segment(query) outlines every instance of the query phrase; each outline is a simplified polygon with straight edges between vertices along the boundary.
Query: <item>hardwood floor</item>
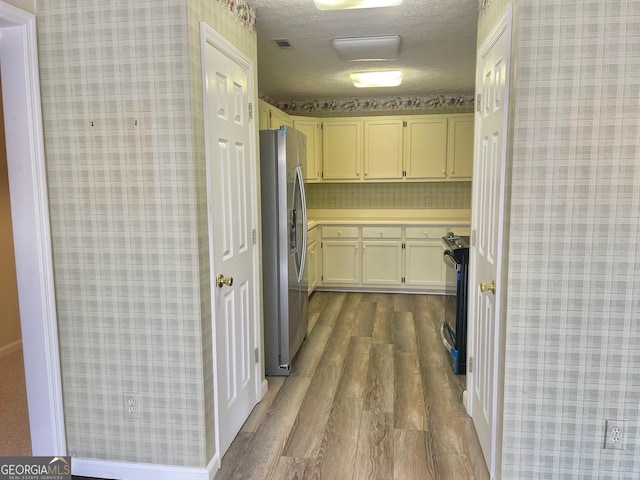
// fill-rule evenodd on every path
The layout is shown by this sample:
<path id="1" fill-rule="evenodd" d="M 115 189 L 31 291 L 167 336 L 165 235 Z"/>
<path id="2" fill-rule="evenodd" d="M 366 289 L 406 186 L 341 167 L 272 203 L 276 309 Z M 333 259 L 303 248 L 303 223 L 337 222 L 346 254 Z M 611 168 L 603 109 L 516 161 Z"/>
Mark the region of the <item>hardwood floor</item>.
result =
<path id="1" fill-rule="evenodd" d="M 460 480 L 489 478 L 473 426 L 462 404 L 464 377 L 454 375 L 439 337 L 443 306 L 442 297 L 421 295 L 317 292 L 311 296 L 309 308 L 311 331 L 293 362 L 292 373 L 289 377 L 269 377 L 269 392 L 253 412 L 223 458 L 216 480 L 239 479 L 335 479 Z"/>

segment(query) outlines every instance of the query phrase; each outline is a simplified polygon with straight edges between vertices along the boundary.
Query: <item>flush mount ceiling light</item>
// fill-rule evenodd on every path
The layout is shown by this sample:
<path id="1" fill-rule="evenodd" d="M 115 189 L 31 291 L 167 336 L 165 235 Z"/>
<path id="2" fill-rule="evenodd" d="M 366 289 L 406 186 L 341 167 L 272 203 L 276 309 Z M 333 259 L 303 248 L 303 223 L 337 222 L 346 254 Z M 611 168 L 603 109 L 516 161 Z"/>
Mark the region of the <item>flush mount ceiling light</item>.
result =
<path id="1" fill-rule="evenodd" d="M 394 71 L 385 71 L 365 72 L 351 73 L 350 77 L 354 85 L 359 88 L 378 87 L 391 87 L 400 85 L 402 81 L 402 75 L 401 71 L 396 70 Z"/>
<path id="2" fill-rule="evenodd" d="M 314 0 L 316 7 L 320 10 L 333 10 L 348 9 L 371 8 L 396 6 L 401 4 L 403 0 Z"/>
<path id="3" fill-rule="evenodd" d="M 332 40 L 331 44 L 336 51 L 339 58 L 344 61 L 384 61 L 397 59 L 400 48 L 400 36 L 376 36 L 374 37 L 365 37 L 339 38 Z"/>

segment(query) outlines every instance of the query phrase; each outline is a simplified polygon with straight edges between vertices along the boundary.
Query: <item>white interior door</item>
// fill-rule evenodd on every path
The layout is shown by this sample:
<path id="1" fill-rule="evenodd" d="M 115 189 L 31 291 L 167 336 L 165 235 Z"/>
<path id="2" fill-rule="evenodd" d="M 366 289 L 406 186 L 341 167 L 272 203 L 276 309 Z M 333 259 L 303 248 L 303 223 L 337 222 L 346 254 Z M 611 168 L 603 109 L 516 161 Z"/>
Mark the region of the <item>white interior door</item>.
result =
<path id="1" fill-rule="evenodd" d="M 495 474 L 501 412 L 499 374 L 503 360 L 500 355 L 500 306 L 502 287 L 500 279 L 504 208 L 504 185 L 505 177 L 511 35 L 511 11 L 509 6 L 505 15 L 498 23 L 479 51 L 476 90 L 480 95 L 476 118 L 475 164 L 473 181 L 474 191 L 472 210 L 472 243 L 470 251 L 470 262 L 471 270 L 469 287 L 470 305 L 469 328 L 469 363 L 468 386 L 471 393 L 470 411 L 492 479 Z"/>
<path id="2" fill-rule="evenodd" d="M 210 43 L 206 43 L 204 55 L 206 90 L 206 133 L 209 212 L 209 226 L 211 239 L 212 267 L 211 274 L 215 340 L 218 451 L 221 459 L 258 400 L 255 377 L 256 373 L 254 356 L 255 340 L 255 298 L 256 284 L 254 247 L 252 237 L 254 208 L 252 164 L 254 157 L 251 139 L 254 134 L 249 116 L 249 87 L 250 77 L 246 69 Z"/>

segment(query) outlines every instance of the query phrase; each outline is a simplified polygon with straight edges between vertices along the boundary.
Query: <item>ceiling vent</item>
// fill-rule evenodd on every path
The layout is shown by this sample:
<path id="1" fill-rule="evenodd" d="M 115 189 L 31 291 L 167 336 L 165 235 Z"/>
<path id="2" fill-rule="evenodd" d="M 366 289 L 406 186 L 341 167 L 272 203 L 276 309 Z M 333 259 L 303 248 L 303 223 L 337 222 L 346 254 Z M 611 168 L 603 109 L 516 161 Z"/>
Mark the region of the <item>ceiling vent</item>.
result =
<path id="1" fill-rule="evenodd" d="M 273 42 L 280 48 L 284 49 L 293 48 L 293 47 L 291 43 L 288 39 L 273 39 Z"/>

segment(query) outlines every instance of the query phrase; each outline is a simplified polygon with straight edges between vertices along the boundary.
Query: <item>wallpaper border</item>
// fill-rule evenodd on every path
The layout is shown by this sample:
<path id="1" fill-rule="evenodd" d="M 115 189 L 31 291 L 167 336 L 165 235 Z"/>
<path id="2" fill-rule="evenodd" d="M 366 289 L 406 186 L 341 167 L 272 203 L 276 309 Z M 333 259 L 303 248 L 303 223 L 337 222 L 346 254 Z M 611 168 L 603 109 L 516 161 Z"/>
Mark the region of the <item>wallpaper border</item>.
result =
<path id="1" fill-rule="evenodd" d="M 256 10 L 248 3 L 244 0 L 217 0 L 220 4 L 224 5 L 241 24 L 252 33 L 256 34 Z"/>
<path id="2" fill-rule="evenodd" d="M 338 112 L 379 111 L 442 109 L 467 109 L 472 111 L 474 103 L 474 94 L 441 94 L 440 95 L 418 96 L 401 96 L 349 98 L 333 99 L 328 98 L 322 99 L 275 101 L 265 96 L 260 96 L 263 100 L 290 114 L 303 113 L 309 113 L 321 111 Z"/>

